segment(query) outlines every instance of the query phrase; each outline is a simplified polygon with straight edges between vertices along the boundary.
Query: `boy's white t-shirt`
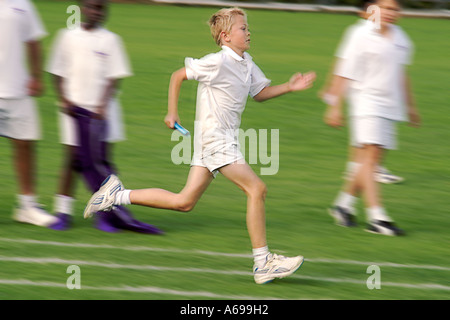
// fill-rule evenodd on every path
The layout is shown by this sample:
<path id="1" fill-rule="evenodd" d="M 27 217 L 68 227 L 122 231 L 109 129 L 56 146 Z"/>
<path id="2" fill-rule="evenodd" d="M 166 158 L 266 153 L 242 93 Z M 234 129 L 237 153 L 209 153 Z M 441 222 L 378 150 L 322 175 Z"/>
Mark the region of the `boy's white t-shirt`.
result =
<path id="1" fill-rule="evenodd" d="M 15 99 L 22 98 L 27 96 L 27 85 L 29 78 L 26 61 L 24 43 L 31 41 L 37 41 L 47 34 L 34 6 L 29 0 L 0 0 L 0 98 L 7 99 Z"/>
<path id="2" fill-rule="evenodd" d="M 406 121 L 405 102 L 406 94 L 404 85 L 405 77 L 405 66 L 411 64 L 413 45 L 408 37 L 399 26 L 390 25 L 390 34 L 388 38 L 378 33 L 374 23 L 367 21 L 364 27 L 362 23 L 360 27 L 355 29 L 345 38 L 344 45 L 339 48 L 337 55 L 340 59 L 335 71 L 336 75 L 353 80 L 350 84 L 348 97 L 351 116 L 377 116 L 397 121 Z"/>
<path id="3" fill-rule="evenodd" d="M 242 57 L 226 46 L 222 46 L 222 50 L 216 53 L 209 54 L 200 59 L 185 58 L 186 75 L 189 80 L 195 80 L 199 82 L 197 93 L 196 114 L 196 123 L 194 139 L 194 158 L 201 158 L 205 156 L 212 155 L 228 146 L 238 145 L 236 133 L 241 123 L 241 116 L 244 110 L 248 96 L 253 97 L 272 82 L 265 76 L 258 66 L 254 63 L 251 56 L 247 53 Z"/>
<path id="4" fill-rule="evenodd" d="M 59 33 L 54 43 L 47 69 L 48 72 L 64 78 L 64 91 L 68 100 L 81 107 L 94 111 L 93 108 L 97 107 L 101 101 L 104 91 L 109 80 L 124 78 L 132 75 L 127 55 L 124 49 L 121 38 L 116 34 L 104 28 L 99 28 L 89 31 L 81 27 L 72 30 L 66 29 L 62 29 Z"/>

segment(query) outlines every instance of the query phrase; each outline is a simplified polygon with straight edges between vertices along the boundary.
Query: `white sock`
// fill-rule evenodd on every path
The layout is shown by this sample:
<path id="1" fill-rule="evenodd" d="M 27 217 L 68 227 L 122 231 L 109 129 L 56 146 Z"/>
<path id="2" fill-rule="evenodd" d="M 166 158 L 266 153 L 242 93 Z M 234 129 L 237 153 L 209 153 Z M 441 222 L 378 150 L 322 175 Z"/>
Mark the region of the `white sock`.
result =
<path id="1" fill-rule="evenodd" d="M 338 206 L 348 210 L 353 214 L 354 214 L 354 205 L 358 198 L 350 194 L 343 191 L 340 191 L 334 203 L 335 206 Z"/>
<path id="2" fill-rule="evenodd" d="M 116 195 L 114 203 L 116 205 L 127 205 L 131 204 L 130 198 L 130 194 L 131 190 L 123 190 L 117 192 Z"/>
<path id="3" fill-rule="evenodd" d="M 374 206 L 376 207 L 371 207 L 366 209 L 368 218 L 369 218 L 369 221 L 376 220 L 378 220 L 392 222 L 392 220 L 387 214 L 384 208 L 382 207 Z"/>
<path id="4" fill-rule="evenodd" d="M 35 207 L 36 205 L 36 199 L 35 195 L 26 195 L 21 194 L 17 195 L 19 203 L 21 208 L 26 208 Z"/>
<path id="5" fill-rule="evenodd" d="M 61 213 L 66 214 L 73 215 L 72 204 L 75 199 L 69 196 L 68 196 L 57 194 L 54 199 L 54 211 L 57 213 Z"/>
<path id="6" fill-rule="evenodd" d="M 254 260 L 255 265 L 260 268 L 261 267 L 263 267 L 265 263 L 267 255 L 269 254 L 268 246 L 264 246 L 266 247 L 256 248 L 252 249 Z"/>

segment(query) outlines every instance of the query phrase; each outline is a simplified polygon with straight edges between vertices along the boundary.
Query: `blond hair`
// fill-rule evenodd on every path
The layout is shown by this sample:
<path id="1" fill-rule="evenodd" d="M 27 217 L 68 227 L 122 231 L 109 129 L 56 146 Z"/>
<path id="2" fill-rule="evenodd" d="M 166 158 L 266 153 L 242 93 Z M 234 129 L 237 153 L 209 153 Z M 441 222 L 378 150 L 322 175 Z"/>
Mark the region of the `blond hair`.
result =
<path id="1" fill-rule="evenodd" d="M 214 40 L 219 47 L 221 44 L 221 32 L 225 32 L 229 33 L 234 23 L 234 16 L 240 15 L 246 18 L 247 16 L 245 12 L 239 8 L 235 7 L 233 8 L 225 8 L 220 10 L 211 16 L 208 22 L 209 26 L 210 26 L 211 34 Z"/>

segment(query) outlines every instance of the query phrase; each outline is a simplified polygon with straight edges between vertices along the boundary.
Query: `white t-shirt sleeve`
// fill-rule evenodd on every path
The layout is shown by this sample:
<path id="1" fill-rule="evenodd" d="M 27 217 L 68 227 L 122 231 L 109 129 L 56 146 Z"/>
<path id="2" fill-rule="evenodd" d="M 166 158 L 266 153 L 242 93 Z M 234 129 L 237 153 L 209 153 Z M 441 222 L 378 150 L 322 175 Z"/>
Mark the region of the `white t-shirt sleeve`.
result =
<path id="1" fill-rule="evenodd" d="M 188 80 L 195 80 L 201 82 L 209 83 L 213 77 L 214 74 L 219 70 L 220 66 L 220 54 L 216 53 L 217 54 L 209 54 L 200 59 L 195 59 L 189 57 L 185 58 L 185 63 L 186 75 Z"/>
<path id="2" fill-rule="evenodd" d="M 355 34 L 350 37 L 346 39 L 345 47 L 339 50 L 339 54 L 334 72 L 335 75 L 353 80 L 358 80 L 358 68 L 363 51 L 364 45 L 364 37 L 359 34 Z"/>
<path id="3" fill-rule="evenodd" d="M 404 56 L 404 60 L 401 62 L 405 65 L 411 65 L 413 61 L 414 49 L 414 45 L 410 39 L 405 35 L 406 48 L 407 48 L 406 52 Z"/>
<path id="4" fill-rule="evenodd" d="M 66 39 L 68 35 L 66 29 L 61 29 L 58 33 L 54 40 L 50 54 L 50 58 L 49 59 L 46 67 L 46 71 L 52 74 L 63 77 L 67 77 L 67 56 L 66 58 L 68 48 L 68 44 L 66 43 Z"/>
<path id="5" fill-rule="evenodd" d="M 344 59 L 348 56 L 349 52 L 349 50 L 351 50 L 352 43 L 354 40 L 357 33 L 358 29 L 359 26 L 353 25 L 346 29 L 342 38 L 334 55 L 338 58 Z"/>
<path id="6" fill-rule="evenodd" d="M 252 68 L 250 92 L 249 93 L 252 98 L 262 91 L 263 89 L 271 84 L 271 80 L 267 79 L 266 77 L 260 68 L 253 62 Z"/>
<path id="7" fill-rule="evenodd" d="M 39 40 L 47 35 L 47 33 L 39 16 L 37 11 L 34 6 L 30 1 L 27 1 L 28 6 L 28 10 L 26 12 L 27 23 L 24 29 L 24 41 L 26 42 L 35 40 Z"/>
<path id="8" fill-rule="evenodd" d="M 131 69 L 127 54 L 123 44 L 122 39 L 118 35 L 114 35 L 112 42 L 111 47 L 108 58 L 107 66 L 106 78 L 111 79 L 119 79 L 131 76 L 133 75 Z"/>

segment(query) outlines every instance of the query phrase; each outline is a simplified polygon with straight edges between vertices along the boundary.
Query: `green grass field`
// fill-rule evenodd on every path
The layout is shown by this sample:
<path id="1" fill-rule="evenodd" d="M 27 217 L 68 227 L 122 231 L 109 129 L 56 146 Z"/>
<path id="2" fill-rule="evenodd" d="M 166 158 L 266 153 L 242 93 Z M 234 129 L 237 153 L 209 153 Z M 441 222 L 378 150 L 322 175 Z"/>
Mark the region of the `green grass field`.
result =
<path id="1" fill-rule="evenodd" d="M 248 10 L 252 39 L 250 54 L 275 85 L 287 81 L 293 72 L 315 70 L 318 76 L 315 87 L 306 92 L 287 95 L 261 104 L 249 100 L 242 122 L 242 129 L 280 129 L 280 167 L 277 175 L 261 177 L 268 186 L 267 207 L 267 230 L 269 246 L 273 251 L 287 255 L 305 255 L 306 261 L 293 277 L 258 286 L 253 282 L 251 248 L 245 225 L 246 197 L 240 190 L 222 176 L 217 177 L 193 211 L 187 214 L 140 207 L 129 207 L 137 218 L 161 228 L 167 233 L 161 237 L 125 232 L 110 234 L 94 229 L 92 220 L 84 220 L 81 214 L 90 195 L 80 180 L 77 190 L 76 214 L 73 228 L 65 233 L 13 222 L 11 216 L 17 191 L 9 141 L 1 138 L 0 165 L 3 169 L 0 184 L 0 299 L 150 299 L 154 300 L 205 299 L 450 299 L 449 202 L 450 182 L 448 112 L 450 63 L 448 62 L 450 25 L 447 20 L 403 19 L 399 23 L 408 32 L 416 47 L 414 63 L 410 69 L 416 99 L 423 121 L 423 128 L 415 129 L 403 124 L 399 126 L 399 150 L 388 154 L 386 165 L 393 171 L 407 179 L 402 185 L 381 186 L 386 209 L 408 235 L 395 238 L 364 233 L 365 213 L 360 201 L 359 227 L 350 230 L 336 226 L 325 210 L 339 190 L 347 153 L 347 129 L 333 130 L 322 122 L 325 106 L 316 96 L 332 63 L 332 56 L 344 29 L 356 20 L 355 16 Z M 205 23 L 216 8 L 113 4 L 107 27 L 123 37 L 135 75 L 123 82 L 121 98 L 128 139 L 115 147 L 113 155 L 126 188 L 160 187 L 177 192 L 183 187 L 189 169 L 188 165 L 174 165 L 169 157 L 175 144 L 163 122 L 166 111 L 168 82 L 171 73 L 182 66 L 185 56 L 198 57 L 217 50 Z M 38 145 L 38 199 L 51 211 L 61 163 L 62 149 L 59 143 L 54 90 L 46 73 L 46 94 L 39 99 L 44 138 Z M 56 30 L 65 27 L 68 2 L 35 1 L 50 35 L 43 42 L 46 58 Z M 193 131 L 196 90 L 196 82 L 184 82 L 180 101 L 180 115 L 184 125 Z M 81 290 L 69 290 L 66 286 L 69 265 L 78 265 L 81 270 Z M 381 272 L 381 289 L 369 290 L 366 285 L 368 266 L 379 265 Z M 262 163 L 253 165 L 259 175 Z"/>

